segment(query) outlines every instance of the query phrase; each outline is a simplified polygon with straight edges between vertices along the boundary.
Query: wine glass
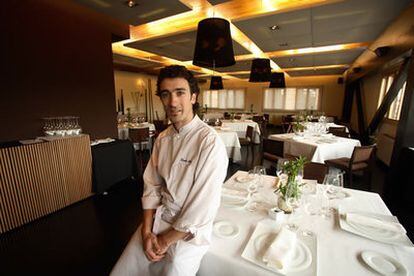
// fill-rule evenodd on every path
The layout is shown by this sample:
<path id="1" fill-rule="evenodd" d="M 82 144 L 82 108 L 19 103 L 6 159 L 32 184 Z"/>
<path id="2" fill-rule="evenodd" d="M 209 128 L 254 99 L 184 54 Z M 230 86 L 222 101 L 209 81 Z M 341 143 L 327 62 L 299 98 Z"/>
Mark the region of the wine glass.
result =
<path id="1" fill-rule="evenodd" d="M 248 194 L 248 201 L 246 205 L 246 210 L 252 212 L 256 211 L 258 206 L 257 202 L 253 199 L 255 193 L 256 195 L 258 188 L 257 181 L 258 183 L 258 177 L 257 173 L 253 170 L 250 170 L 248 173 L 248 178 L 251 180 L 247 183 L 247 187 L 246 187 Z"/>
<path id="2" fill-rule="evenodd" d="M 289 185 L 286 192 L 285 199 L 286 205 L 292 210 L 290 214 L 288 215 L 287 228 L 292 231 L 297 231 L 299 227 L 294 221 L 296 220 L 297 216 L 297 210 L 300 205 L 300 200 L 294 189 L 293 185 Z"/>
<path id="3" fill-rule="evenodd" d="M 325 176 L 323 183 L 324 188 L 323 190 L 323 194 L 324 196 L 327 200 L 327 205 L 325 209 L 326 214 L 332 214 L 335 210 L 331 204 L 331 200 L 336 198 L 337 194 L 338 193 L 340 188 L 339 186 L 341 185 L 340 180 L 338 177 L 339 174 L 335 173 L 330 173 L 326 175 Z M 342 184 L 343 186 L 343 181 Z"/>
<path id="4" fill-rule="evenodd" d="M 258 165 L 259 166 L 255 166 L 253 170 L 256 175 L 257 175 L 258 179 L 258 187 L 261 188 L 264 186 L 263 183 L 263 176 L 266 175 L 266 168 L 264 166 Z"/>

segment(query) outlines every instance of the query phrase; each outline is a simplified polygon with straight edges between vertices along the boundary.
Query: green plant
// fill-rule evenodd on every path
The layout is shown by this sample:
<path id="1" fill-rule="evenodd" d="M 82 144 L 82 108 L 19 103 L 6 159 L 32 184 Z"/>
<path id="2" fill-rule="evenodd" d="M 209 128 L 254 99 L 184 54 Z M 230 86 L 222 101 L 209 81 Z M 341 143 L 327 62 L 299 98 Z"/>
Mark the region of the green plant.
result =
<path id="1" fill-rule="evenodd" d="M 285 199 L 288 197 L 292 197 L 296 199 L 300 198 L 300 189 L 301 183 L 298 183 L 297 178 L 299 171 L 303 171 L 304 166 L 307 162 L 306 157 L 301 156 L 293 160 L 286 162 L 283 166 L 283 172 L 288 175 L 287 181 L 283 183 L 281 181 L 278 188 L 275 192 L 279 192 Z"/>
<path id="2" fill-rule="evenodd" d="M 301 123 L 297 121 L 295 123 L 294 121 L 293 127 L 293 131 L 296 132 L 303 132 L 305 130 L 305 126 Z"/>

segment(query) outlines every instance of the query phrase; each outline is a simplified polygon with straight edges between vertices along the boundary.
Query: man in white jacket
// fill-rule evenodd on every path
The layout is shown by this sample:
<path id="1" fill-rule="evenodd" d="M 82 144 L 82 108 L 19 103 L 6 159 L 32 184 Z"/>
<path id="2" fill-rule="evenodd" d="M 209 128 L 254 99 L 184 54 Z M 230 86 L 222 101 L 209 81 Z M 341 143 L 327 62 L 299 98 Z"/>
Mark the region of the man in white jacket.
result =
<path id="1" fill-rule="evenodd" d="M 157 83 L 157 91 L 168 117 L 172 123 L 166 130 L 161 133 L 155 142 L 152 155 L 144 173 L 144 191 L 142 199 L 142 204 L 144 211 L 143 222 L 132 238 L 112 271 L 111 275 L 195 275 L 199 267 L 202 258 L 207 251 L 210 242 L 213 222 L 220 204 L 221 187 L 227 172 L 228 159 L 224 144 L 214 130 L 201 121 L 195 113 L 195 107 L 199 90 L 197 82 L 192 73 L 182 66 L 173 65 L 163 68 L 160 72 Z"/>

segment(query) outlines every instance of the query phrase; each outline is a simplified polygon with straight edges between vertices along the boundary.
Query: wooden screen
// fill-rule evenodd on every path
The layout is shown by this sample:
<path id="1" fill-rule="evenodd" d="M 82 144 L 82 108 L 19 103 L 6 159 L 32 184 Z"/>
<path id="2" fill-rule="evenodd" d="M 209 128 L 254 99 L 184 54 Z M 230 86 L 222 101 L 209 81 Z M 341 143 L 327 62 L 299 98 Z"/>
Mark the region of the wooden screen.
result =
<path id="1" fill-rule="evenodd" d="M 42 143 L 0 149 L 0 234 L 48 214 L 49 214 L 88 197 L 92 194 L 92 163 L 90 141 L 89 136 L 84 135 L 74 137 L 64 138 Z"/>

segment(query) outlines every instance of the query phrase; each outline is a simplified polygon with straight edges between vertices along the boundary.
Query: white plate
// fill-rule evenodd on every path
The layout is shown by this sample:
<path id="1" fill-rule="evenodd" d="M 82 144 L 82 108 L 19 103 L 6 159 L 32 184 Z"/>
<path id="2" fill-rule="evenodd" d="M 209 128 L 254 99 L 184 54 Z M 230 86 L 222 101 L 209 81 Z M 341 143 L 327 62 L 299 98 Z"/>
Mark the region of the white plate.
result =
<path id="1" fill-rule="evenodd" d="M 407 269 L 401 263 L 394 259 L 388 256 L 378 252 L 370 251 L 363 251 L 361 254 L 363 261 L 371 268 L 382 275 L 392 275 L 399 276 L 408 275 Z"/>
<path id="2" fill-rule="evenodd" d="M 346 220 L 346 216 L 340 207 L 338 212 L 339 218 L 339 224 L 342 229 L 357 235 L 373 240 L 389 244 L 398 245 L 408 246 L 412 247 L 413 244 L 408 237 L 404 234 L 384 229 L 380 229 L 360 224 L 355 223 L 351 223 Z M 364 212 L 354 212 L 366 216 L 368 216 L 379 219 L 385 221 L 394 222 L 398 222 L 397 218 L 393 216 Z"/>
<path id="3" fill-rule="evenodd" d="M 239 175 L 241 176 L 237 176 L 235 180 L 240 183 L 247 183 L 253 180 L 253 178 L 252 178 L 247 175 Z"/>
<path id="4" fill-rule="evenodd" d="M 312 255 L 309 248 L 304 244 L 301 240 L 297 239 L 296 247 L 294 251 L 292 259 L 289 263 L 289 267 L 286 269 L 290 272 L 294 272 L 301 271 L 309 267 L 312 262 Z M 256 251 L 256 256 L 261 260 L 269 247 L 276 237 L 278 235 L 275 233 L 267 233 L 260 235 L 256 238 L 254 242 L 254 246 Z"/>
<path id="5" fill-rule="evenodd" d="M 234 208 L 242 208 L 248 203 L 248 199 L 246 198 L 237 197 L 227 196 L 222 194 L 222 198 L 221 202 L 224 206 Z"/>
<path id="6" fill-rule="evenodd" d="M 329 199 L 343 199 L 351 197 L 350 193 L 349 193 L 343 189 L 342 189 L 335 187 L 329 187 L 327 191 L 326 192 Z"/>
<path id="7" fill-rule="evenodd" d="M 222 187 L 222 195 L 226 197 L 232 197 L 243 198 L 247 198 L 248 196 L 248 191 L 246 190 L 234 188 L 230 188 Z"/>
<path id="8" fill-rule="evenodd" d="M 290 264 L 282 271 L 268 267 L 263 261 L 263 256 L 271 242 L 273 241 L 280 229 L 274 222 L 275 221 L 267 220 L 258 223 L 245 248 L 241 257 L 265 269 L 285 275 L 293 273 L 297 275 L 317 275 L 317 241 L 315 235 L 309 236 L 298 235 L 297 242 L 297 246 L 295 249 L 294 256 Z"/>
<path id="9" fill-rule="evenodd" d="M 224 221 L 219 221 L 215 223 L 214 224 L 213 230 L 215 235 L 222 238 L 232 238 L 238 235 L 239 233 L 239 227 L 231 222 L 226 220 L 222 220 Z"/>

